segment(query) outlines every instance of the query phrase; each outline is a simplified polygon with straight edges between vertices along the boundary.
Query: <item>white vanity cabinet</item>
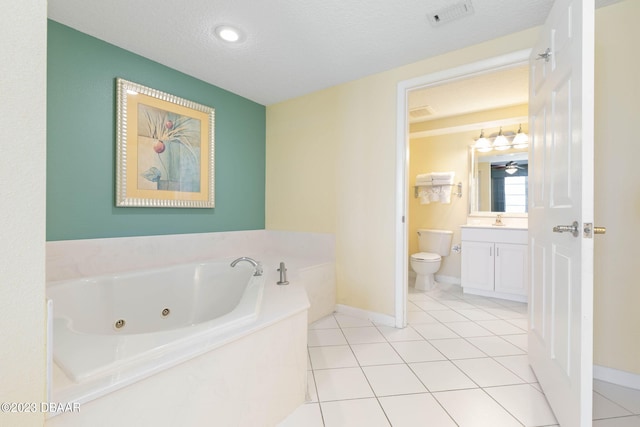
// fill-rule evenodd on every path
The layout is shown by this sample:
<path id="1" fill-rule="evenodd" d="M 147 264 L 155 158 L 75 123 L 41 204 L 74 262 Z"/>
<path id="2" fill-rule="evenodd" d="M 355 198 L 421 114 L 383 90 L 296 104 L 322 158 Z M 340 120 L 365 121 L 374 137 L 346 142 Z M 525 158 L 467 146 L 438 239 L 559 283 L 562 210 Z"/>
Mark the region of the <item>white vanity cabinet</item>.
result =
<path id="1" fill-rule="evenodd" d="M 471 226 L 462 226 L 462 260 L 461 283 L 465 293 L 475 294 L 513 300 L 526 302 L 528 290 L 528 265 L 527 230 L 522 228 L 507 228 Z"/>

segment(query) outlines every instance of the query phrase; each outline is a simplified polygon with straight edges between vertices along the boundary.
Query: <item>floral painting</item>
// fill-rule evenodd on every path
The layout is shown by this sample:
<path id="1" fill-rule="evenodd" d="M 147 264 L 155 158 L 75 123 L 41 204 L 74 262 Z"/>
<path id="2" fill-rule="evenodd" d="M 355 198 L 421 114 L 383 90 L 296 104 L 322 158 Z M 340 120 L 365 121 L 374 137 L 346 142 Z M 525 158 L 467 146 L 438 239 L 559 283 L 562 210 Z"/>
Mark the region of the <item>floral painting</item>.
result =
<path id="1" fill-rule="evenodd" d="M 214 109 L 122 79 L 117 79 L 118 87 L 117 185 L 116 206 L 157 207 L 214 207 Z"/>
<path id="2" fill-rule="evenodd" d="M 200 122 L 196 119 L 157 109 L 143 104 L 138 104 L 138 170 L 141 171 L 138 178 L 138 189 L 198 192 L 200 188 Z"/>

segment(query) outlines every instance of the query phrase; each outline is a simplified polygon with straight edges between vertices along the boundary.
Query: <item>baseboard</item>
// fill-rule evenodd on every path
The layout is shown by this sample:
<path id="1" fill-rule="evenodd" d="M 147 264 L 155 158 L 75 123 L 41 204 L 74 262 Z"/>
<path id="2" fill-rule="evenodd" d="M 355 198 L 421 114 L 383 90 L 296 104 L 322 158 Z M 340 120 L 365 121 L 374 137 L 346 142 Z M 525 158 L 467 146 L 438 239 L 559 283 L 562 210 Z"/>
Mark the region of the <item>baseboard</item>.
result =
<path id="1" fill-rule="evenodd" d="M 463 293 L 468 294 L 489 297 L 507 300 L 526 303 L 528 302 L 528 297 L 524 295 L 510 294 L 492 291 L 488 291 L 480 289 L 465 287 L 467 288 L 463 288 Z"/>
<path id="2" fill-rule="evenodd" d="M 461 285 L 461 278 L 459 277 L 451 276 L 437 275 L 436 273 L 435 277 L 435 281 L 439 283 L 453 284 L 457 285 Z"/>
<path id="3" fill-rule="evenodd" d="M 640 375 L 607 367 L 597 365 L 593 365 L 593 378 L 599 380 L 634 389 L 640 390 Z"/>
<path id="4" fill-rule="evenodd" d="M 369 311 L 350 306 L 345 305 L 341 304 L 336 304 L 335 312 L 347 315 L 362 319 L 366 319 L 380 325 L 395 327 L 395 317 L 384 314 Z"/>

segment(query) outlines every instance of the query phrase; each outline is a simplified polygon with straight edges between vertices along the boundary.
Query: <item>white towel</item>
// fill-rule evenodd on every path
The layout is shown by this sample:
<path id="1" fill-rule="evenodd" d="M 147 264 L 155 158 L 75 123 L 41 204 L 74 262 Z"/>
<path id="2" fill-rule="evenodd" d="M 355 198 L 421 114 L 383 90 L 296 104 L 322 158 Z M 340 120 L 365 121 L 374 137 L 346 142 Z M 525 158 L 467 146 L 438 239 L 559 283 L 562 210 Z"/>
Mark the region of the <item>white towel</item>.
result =
<path id="1" fill-rule="evenodd" d="M 433 202 L 439 202 L 441 198 L 442 187 L 438 186 L 426 186 L 421 188 L 418 194 L 421 204 L 429 204 Z"/>
<path id="2" fill-rule="evenodd" d="M 442 185 L 440 186 L 448 185 L 452 185 L 453 183 L 453 178 L 449 179 L 442 179 L 434 180 L 432 181 L 432 185 Z"/>
<path id="3" fill-rule="evenodd" d="M 431 175 L 432 180 L 449 180 L 449 179 L 453 180 L 455 174 L 456 173 L 452 171 L 450 172 L 432 172 Z"/>
<path id="4" fill-rule="evenodd" d="M 455 172 L 432 172 L 430 173 L 420 174 L 416 176 L 415 186 L 419 187 L 418 195 L 420 199 L 420 204 L 428 204 L 432 202 L 439 202 L 447 204 L 451 203 L 451 192 L 454 181 Z"/>
<path id="5" fill-rule="evenodd" d="M 441 186 L 442 190 L 439 194 L 439 201 L 444 204 L 448 204 L 451 203 L 451 191 L 452 187 L 451 185 L 447 185 L 445 186 Z"/>
<path id="6" fill-rule="evenodd" d="M 421 174 L 417 174 L 415 184 L 416 186 L 441 185 L 446 185 L 453 184 L 454 180 L 455 174 L 454 172 L 433 172 L 431 173 Z"/>
<path id="7" fill-rule="evenodd" d="M 423 204 L 429 204 L 431 201 L 430 192 L 425 190 L 421 190 L 419 193 L 420 203 Z"/>
<path id="8" fill-rule="evenodd" d="M 431 174 L 421 174 L 423 175 L 418 175 L 416 178 L 415 185 L 418 186 L 423 186 L 432 185 L 432 180 L 430 176 L 429 177 L 425 176 Z"/>

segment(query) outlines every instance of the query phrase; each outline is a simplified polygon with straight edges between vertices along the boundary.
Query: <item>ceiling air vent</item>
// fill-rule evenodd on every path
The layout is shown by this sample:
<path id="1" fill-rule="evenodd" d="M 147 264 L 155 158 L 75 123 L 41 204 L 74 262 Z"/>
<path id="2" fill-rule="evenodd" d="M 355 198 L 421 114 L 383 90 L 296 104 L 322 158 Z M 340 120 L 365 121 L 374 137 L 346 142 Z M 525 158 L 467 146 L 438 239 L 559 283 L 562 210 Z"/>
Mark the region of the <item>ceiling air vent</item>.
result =
<path id="1" fill-rule="evenodd" d="M 463 0 L 440 10 L 428 13 L 427 16 L 429 21 L 433 26 L 437 27 L 443 24 L 473 13 L 473 8 L 470 0 Z"/>
<path id="2" fill-rule="evenodd" d="M 430 105 L 426 105 L 426 106 L 417 107 L 409 110 L 409 119 L 413 121 L 425 119 L 427 117 L 434 114 L 434 110 Z"/>

